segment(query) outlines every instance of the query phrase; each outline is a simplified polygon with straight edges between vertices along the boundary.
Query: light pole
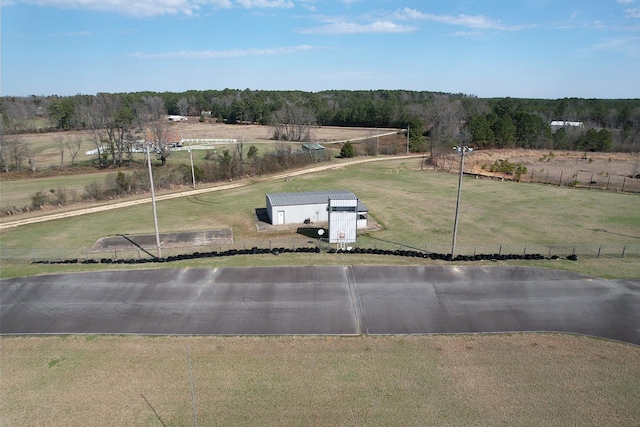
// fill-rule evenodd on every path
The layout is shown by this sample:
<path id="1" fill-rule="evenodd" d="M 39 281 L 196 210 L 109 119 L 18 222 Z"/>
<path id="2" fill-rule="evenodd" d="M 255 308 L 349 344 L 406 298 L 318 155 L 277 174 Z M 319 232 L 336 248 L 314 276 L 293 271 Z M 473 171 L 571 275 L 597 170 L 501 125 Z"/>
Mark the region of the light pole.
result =
<path id="1" fill-rule="evenodd" d="M 408 125 L 407 128 L 407 141 L 406 154 L 409 155 L 409 151 L 410 131 L 410 125 Z"/>
<path id="2" fill-rule="evenodd" d="M 451 255 L 451 260 L 455 259 L 455 249 L 456 243 L 458 222 L 460 206 L 462 183 L 463 179 L 464 161 L 464 156 L 466 152 L 472 152 L 474 148 L 470 148 L 466 146 L 457 146 L 453 148 L 459 154 L 461 154 L 460 169 L 457 198 L 454 226 L 453 235 Z"/>
<path id="3" fill-rule="evenodd" d="M 196 186 L 194 168 L 193 159 L 191 145 L 191 141 L 189 144 L 189 150 L 188 150 L 190 155 L 191 169 L 192 174 L 193 188 L 195 189 Z"/>
<path id="4" fill-rule="evenodd" d="M 162 258 L 160 243 L 158 224 L 157 216 L 155 195 L 154 188 L 152 170 L 151 165 L 149 145 L 147 145 L 147 154 L 148 166 L 150 182 L 151 195 L 152 199 L 153 211 L 155 230 L 155 234 L 158 253 L 158 257 Z"/>

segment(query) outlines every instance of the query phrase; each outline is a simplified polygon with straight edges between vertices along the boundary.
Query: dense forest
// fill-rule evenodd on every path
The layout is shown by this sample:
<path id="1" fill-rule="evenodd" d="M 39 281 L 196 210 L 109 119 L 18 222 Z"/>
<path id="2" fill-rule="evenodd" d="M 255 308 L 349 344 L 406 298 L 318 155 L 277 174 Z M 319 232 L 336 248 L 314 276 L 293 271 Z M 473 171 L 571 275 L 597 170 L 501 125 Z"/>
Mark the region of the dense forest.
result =
<path id="1" fill-rule="evenodd" d="M 300 141 L 310 139 L 309 129 L 315 126 L 345 126 L 410 128 L 411 148 L 415 151 L 467 143 L 481 148 L 508 148 L 515 147 L 595 151 L 640 152 L 640 99 L 587 99 L 573 98 L 555 99 L 478 98 L 472 95 L 394 90 L 352 91 L 340 90 L 317 92 L 241 90 L 225 89 L 171 93 L 142 92 L 136 93 L 58 96 L 2 97 L 0 103 L 3 136 L 19 133 L 77 129 L 94 130 L 111 127 L 123 137 L 129 130 L 149 123 L 148 117 L 160 114 L 191 116 L 228 123 L 255 123 L 273 126 L 275 139 Z M 581 126 L 551 127 L 551 121 L 581 122 Z"/>

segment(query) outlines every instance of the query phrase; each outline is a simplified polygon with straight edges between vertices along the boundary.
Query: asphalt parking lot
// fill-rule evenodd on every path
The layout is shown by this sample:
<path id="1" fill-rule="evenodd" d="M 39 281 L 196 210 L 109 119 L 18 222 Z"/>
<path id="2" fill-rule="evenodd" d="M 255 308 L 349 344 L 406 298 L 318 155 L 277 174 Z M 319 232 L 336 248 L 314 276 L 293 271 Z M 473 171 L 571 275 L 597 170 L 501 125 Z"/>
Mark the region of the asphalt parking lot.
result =
<path id="1" fill-rule="evenodd" d="M 469 333 L 481 332 L 553 331 L 591 335 L 640 345 L 640 281 L 611 281 L 563 271 L 527 267 L 369 266 L 315 266 L 309 267 L 234 268 L 112 271 L 4 279 L 0 281 L 0 334 L 75 334 L 220 335 L 324 335 Z"/>

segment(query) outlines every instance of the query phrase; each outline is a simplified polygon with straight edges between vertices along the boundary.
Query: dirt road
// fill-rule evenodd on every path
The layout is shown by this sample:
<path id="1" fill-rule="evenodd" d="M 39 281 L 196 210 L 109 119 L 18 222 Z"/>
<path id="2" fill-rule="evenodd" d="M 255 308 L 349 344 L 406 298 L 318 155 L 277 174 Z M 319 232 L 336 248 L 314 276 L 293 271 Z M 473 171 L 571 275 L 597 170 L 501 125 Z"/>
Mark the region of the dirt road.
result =
<path id="1" fill-rule="evenodd" d="M 421 153 L 412 155 L 375 157 L 353 160 L 346 162 L 334 163 L 313 167 L 297 170 L 289 171 L 278 174 L 251 180 L 244 180 L 222 185 L 211 185 L 206 187 L 175 193 L 156 196 L 156 201 L 161 201 L 207 193 L 233 189 L 246 186 L 256 182 L 261 182 L 281 179 L 328 170 L 341 168 L 363 163 L 404 159 L 421 157 Z M 120 202 L 107 205 L 99 206 L 52 214 L 1 223 L 0 226 L 0 231 L 6 229 L 37 223 L 54 220 L 107 211 L 150 203 L 151 198 L 140 199 Z"/>

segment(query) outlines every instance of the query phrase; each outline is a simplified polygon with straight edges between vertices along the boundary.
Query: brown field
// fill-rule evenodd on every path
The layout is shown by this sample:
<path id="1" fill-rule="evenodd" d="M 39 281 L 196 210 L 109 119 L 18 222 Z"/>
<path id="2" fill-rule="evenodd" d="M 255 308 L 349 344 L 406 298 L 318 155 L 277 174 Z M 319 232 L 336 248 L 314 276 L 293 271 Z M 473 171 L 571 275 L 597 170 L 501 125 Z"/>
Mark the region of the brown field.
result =
<path id="1" fill-rule="evenodd" d="M 489 168 L 494 161 L 505 160 L 515 164 L 520 163 L 527 167 L 527 173 L 521 177 L 521 181 L 544 183 L 564 186 L 574 183 L 576 187 L 620 191 L 629 192 L 640 193 L 640 179 L 631 178 L 640 173 L 640 153 L 593 153 L 541 150 L 515 149 L 503 149 L 501 150 L 480 150 L 465 156 L 465 171 L 471 173 L 511 180 L 514 176 L 504 176 L 500 173 L 490 173 Z M 459 171 L 459 156 L 449 154 L 438 159 L 438 168 L 453 171 Z"/>
<path id="2" fill-rule="evenodd" d="M 40 169 L 60 166 L 60 153 L 58 143 L 68 141 L 73 142 L 79 137 L 82 141 L 82 147 L 76 159 L 78 163 L 92 158 L 84 154 L 95 147 L 88 132 L 80 131 L 67 131 L 65 132 L 43 133 L 16 135 L 10 135 L 5 137 L 26 144 L 36 159 L 36 165 Z M 239 125 L 220 124 L 211 122 L 201 123 L 195 118 L 191 118 L 188 122 L 172 122 L 170 128 L 180 133 L 183 139 L 209 138 L 222 139 L 234 139 L 252 142 L 276 142 L 271 139 L 273 129 L 268 126 L 239 124 Z M 332 127 L 317 127 L 312 130 L 312 141 L 323 143 L 353 139 L 372 138 L 379 132 L 384 133 L 395 132 L 395 129 L 384 129 Z M 65 163 L 69 165 L 71 159 L 69 153 L 65 151 Z M 23 166 L 28 167 L 26 158 Z"/>
<path id="3" fill-rule="evenodd" d="M 508 335 L 362 337 L 144 337 L 80 336 L 58 337 L 2 337 L 0 352 L 2 375 L 0 424 L 4 426 L 95 426 L 156 425 L 179 426 L 194 424 L 189 362 L 190 353 L 198 425 L 438 425 L 637 425 L 640 418 L 640 348 L 630 345 L 584 337 L 552 334 L 512 334 Z"/>

